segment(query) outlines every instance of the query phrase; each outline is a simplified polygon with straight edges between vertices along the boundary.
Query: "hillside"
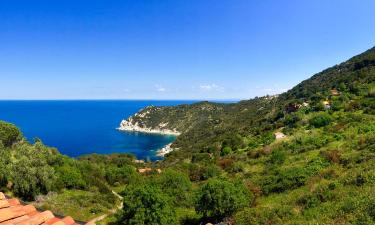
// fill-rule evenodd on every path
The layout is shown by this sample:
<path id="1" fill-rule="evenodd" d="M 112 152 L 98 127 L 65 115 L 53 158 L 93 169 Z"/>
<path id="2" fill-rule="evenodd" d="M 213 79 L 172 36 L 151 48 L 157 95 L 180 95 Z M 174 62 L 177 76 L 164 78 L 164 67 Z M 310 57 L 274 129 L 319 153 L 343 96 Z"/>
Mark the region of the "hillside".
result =
<path id="1" fill-rule="evenodd" d="M 115 214 L 104 220 L 102 224 L 185 224 L 204 224 L 208 222 L 230 222 L 238 225 L 283 224 L 375 224 L 375 48 L 370 50 L 347 61 L 319 73 L 279 96 L 268 96 L 231 104 L 221 104 L 205 102 L 173 107 L 148 107 L 131 117 L 128 121 L 151 129 L 171 129 L 181 133 L 173 145 L 174 150 L 162 161 L 143 163 L 128 155 L 119 154 L 107 155 L 90 155 L 75 159 L 61 155 L 56 149 L 45 146 L 38 138 L 34 143 L 28 143 L 16 126 L 0 121 L 0 190 L 28 201 L 43 209 L 49 209 L 60 214 L 69 214 L 81 220 L 88 220 L 103 214 Z M 119 201 L 112 191 L 119 192 L 123 198 L 123 208 L 118 210 Z"/>
<path id="2" fill-rule="evenodd" d="M 308 103 L 311 110 L 325 107 L 321 104 L 327 100 L 331 102 L 333 107 L 354 107 L 358 110 L 362 109 L 369 113 L 374 113 L 374 101 L 372 97 L 367 95 L 369 91 L 373 91 L 373 84 L 375 80 L 375 47 L 345 62 L 323 71 L 302 82 L 291 90 L 278 96 L 272 96 L 257 98 L 233 104 L 222 104 L 203 102 L 190 105 L 184 105 L 173 107 L 147 107 L 131 118 L 133 123 L 137 123 L 141 126 L 153 129 L 159 128 L 162 124 L 164 129 L 178 130 L 181 134 L 172 146 L 187 153 L 194 151 L 219 151 L 225 139 L 232 139 L 237 135 L 264 139 L 277 129 L 286 126 L 289 110 L 296 110 L 295 106 Z M 231 142 L 236 140 L 227 140 Z M 146 115 L 145 117 L 138 115 Z"/>
<path id="3" fill-rule="evenodd" d="M 373 48 L 341 64 L 334 66 L 315 75 L 287 92 L 277 96 L 257 98 L 233 104 L 218 104 L 206 102 L 174 107 L 154 107 L 143 110 L 141 114 L 146 113 L 147 117 L 135 118 L 141 125 L 155 127 L 160 123 L 167 124 L 167 128 L 176 129 L 181 133 L 173 145 L 175 149 L 159 166 L 180 171 L 188 175 L 197 190 L 205 192 L 210 195 L 203 197 L 199 195 L 194 210 L 209 221 L 226 220 L 245 225 L 252 224 L 375 224 L 375 167 L 375 135 L 375 49 Z M 246 207 L 231 194 L 227 197 L 232 199 L 230 205 L 216 202 L 232 189 L 239 193 L 243 184 L 250 193 L 251 199 Z M 229 184 L 219 184 L 228 181 L 237 184 L 237 190 Z M 188 219 L 186 224 L 199 224 L 196 220 Z M 276 132 L 283 134 L 278 140 L 275 136 Z M 218 191 L 226 188 L 230 188 L 224 192 Z M 190 212 L 188 207 L 183 212 Z"/>

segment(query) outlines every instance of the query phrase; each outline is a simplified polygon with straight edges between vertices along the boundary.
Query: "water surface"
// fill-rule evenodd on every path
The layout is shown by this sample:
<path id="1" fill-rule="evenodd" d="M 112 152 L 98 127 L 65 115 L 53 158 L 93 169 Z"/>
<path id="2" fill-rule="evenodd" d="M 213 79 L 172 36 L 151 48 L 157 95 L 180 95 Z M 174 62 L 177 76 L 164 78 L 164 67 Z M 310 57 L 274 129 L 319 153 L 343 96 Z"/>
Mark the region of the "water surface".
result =
<path id="1" fill-rule="evenodd" d="M 0 120 L 4 120 L 13 123 L 20 128 L 29 141 L 32 141 L 34 137 L 38 137 L 47 145 L 55 147 L 62 153 L 74 157 L 86 154 L 95 153 L 103 154 L 114 153 L 130 153 L 135 155 L 141 159 L 149 159 L 154 160 L 159 158 L 155 156 L 155 151 L 174 140 L 175 136 L 127 132 L 123 132 L 116 130 L 121 120 L 130 116 L 145 107 L 150 105 L 163 106 L 171 106 L 175 105 L 196 102 L 194 101 L 157 101 L 141 100 L 95 101 L 0 101 Z"/>

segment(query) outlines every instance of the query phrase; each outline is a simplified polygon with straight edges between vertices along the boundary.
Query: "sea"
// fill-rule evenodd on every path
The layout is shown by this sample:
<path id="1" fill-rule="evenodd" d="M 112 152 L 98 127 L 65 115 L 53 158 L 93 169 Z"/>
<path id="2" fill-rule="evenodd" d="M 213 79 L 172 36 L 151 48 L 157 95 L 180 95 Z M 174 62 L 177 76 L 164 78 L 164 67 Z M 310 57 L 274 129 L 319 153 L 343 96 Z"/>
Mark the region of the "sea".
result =
<path id="1" fill-rule="evenodd" d="M 181 104 L 190 104 L 198 101 L 176 100 L 165 101 L 143 100 L 30 100 L 24 101 L 18 100 L 16 101 L 0 101 L 0 120 L 6 121 L 14 124 L 19 127 L 28 141 L 33 142 L 35 138 L 41 139 L 44 144 L 52 147 L 56 147 L 61 153 L 73 157 L 77 157 L 93 153 L 103 154 L 120 153 L 127 153 L 135 155 L 138 159 L 149 160 L 159 160 L 161 157 L 156 156 L 156 151 L 175 140 L 174 136 L 121 131 L 117 130 L 122 119 L 125 119 L 147 106 L 173 106 Z"/>

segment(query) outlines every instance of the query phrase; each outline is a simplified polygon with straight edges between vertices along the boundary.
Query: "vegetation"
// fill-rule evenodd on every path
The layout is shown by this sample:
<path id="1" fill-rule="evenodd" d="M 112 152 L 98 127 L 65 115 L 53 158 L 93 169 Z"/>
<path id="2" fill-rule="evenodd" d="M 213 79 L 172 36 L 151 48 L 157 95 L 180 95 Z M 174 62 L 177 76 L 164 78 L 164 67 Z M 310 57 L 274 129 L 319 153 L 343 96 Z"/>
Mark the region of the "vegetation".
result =
<path id="1" fill-rule="evenodd" d="M 146 116 L 134 116 L 135 121 L 150 127 L 168 123 L 168 128 L 182 132 L 173 146 L 176 150 L 166 156 L 165 160 L 159 162 L 139 163 L 132 156 L 119 154 L 109 155 L 91 155 L 73 159 L 59 154 L 56 149 L 46 147 L 38 140 L 32 144 L 25 141 L 18 129 L 4 122 L 0 122 L 0 188 L 26 200 L 40 199 L 44 208 L 50 208 L 61 213 L 72 213 L 72 207 L 79 208 L 71 202 L 79 202 L 84 220 L 117 207 L 119 200 L 112 194 L 112 190 L 121 190 L 125 206 L 106 221 L 113 224 L 198 224 L 206 222 L 228 221 L 241 224 L 375 224 L 375 64 L 375 48 L 322 72 L 305 81 L 280 96 L 269 96 L 231 104 L 201 103 L 171 107 L 148 107 L 142 111 Z M 153 170 L 140 175 L 136 169 L 148 167 Z M 275 138 L 276 131 L 287 135 L 279 140 Z M 68 211 L 61 210 L 67 203 L 71 203 Z"/>
<path id="2" fill-rule="evenodd" d="M 162 192 L 162 190 L 155 186 L 151 184 L 144 185 L 131 185 L 126 188 L 123 193 L 124 199 L 124 203 L 123 210 L 119 213 L 118 224 L 129 224 L 134 225 L 138 224 L 163 225 L 174 224 L 176 216 L 174 208 L 172 207 L 171 198 Z"/>
<path id="3" fill-rule="evenodd" d="M 245 188 L 243 184 L 239 183 L 237 185 L 227 181 L 223 180 L 215 179 L 211 179 L 201 187 L 197 194 L 196 206 L 196 210 L 198 213 L 202 213 L 204 217 L 208 218 L 212 218 L 217 222 L 226 217 L 230 216 L 241 208 L 248 206 L 250 206 L 250 192 Z"/>

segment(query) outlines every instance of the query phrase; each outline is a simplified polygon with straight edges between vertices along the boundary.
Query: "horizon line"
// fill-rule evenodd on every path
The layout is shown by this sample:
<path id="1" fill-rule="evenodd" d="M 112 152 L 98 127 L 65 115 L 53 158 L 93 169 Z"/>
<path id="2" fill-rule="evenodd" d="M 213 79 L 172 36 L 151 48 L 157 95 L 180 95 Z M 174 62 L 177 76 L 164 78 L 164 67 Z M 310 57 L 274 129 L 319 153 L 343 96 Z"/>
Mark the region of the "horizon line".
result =
<path id="1" fill-rule="evenodd" d="M 252 99 L 253 98 L 243 99 L 238 98 L 220 99 L 215 98 L 203 99 L 193 99 L 195 98 L 189 99 L 147 99 L 149 98 L 141 99 L 120 99 L 115 98 L 111 99 L 112 98 L 103 99 L 97 99 L 93 98 L 93 99 L 84 98 L 82 99 L 78 98 L 76 99 L 0 99 L 0 101 L 239 101 Z"/>

